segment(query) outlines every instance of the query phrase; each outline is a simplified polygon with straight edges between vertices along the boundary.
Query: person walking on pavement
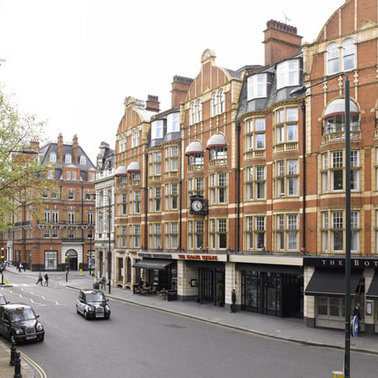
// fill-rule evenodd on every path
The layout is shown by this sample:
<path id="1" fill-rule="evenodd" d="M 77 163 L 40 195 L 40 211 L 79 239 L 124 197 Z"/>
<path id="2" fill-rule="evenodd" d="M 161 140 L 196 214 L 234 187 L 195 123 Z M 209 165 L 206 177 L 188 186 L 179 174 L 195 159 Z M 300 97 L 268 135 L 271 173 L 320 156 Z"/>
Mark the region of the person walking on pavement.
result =
<path id="1" fill-rule="evenodd" d="M 48 286 L 49 277 L 47 273 L 47 271 L 44 276 L 45 282 L 45 286 Z"/>
<path id="2" fill-rule="evenodd" d="M 23 263 L 23 269 L 25 273 L 26 271 L 26 262 Z"/>
<path id="3" fill-rule="evenodd" d="M 106 280 L 105 276 L 102 276 L 100 283 L 101 283 L 101 288 L 104 289 L 105 289 Z"/>
<path id="4" fill-rule="evenodd" d="M 231 312 L 234 313 L 236 312 L 236 294 L 235 289 L 232 290 L 231 299 Z"/>
<path id="5" fill-rule="evenodd" d="M 22 272 L 23 265 L 21 264 L 23 263 L 19 263 L 18 268 L 19 272 Z"/>
<path id="6" fill-rule="evenodd" d="M 36 285 L 39 283 L 41 283 L 41 287 L 43 284 L 43 280 L 41 272 L 40 272 L 38 276 L 38 281 L 37 279 Z"/>
<path id="7" fill-rule="evenodd" d="M 356 316 L 358 320 L 358 336 L 360 333 L 360 329 L 361 329 L 360 325 L 361 319 L 361 312 L 360 303 L 357 303 L 353 310 L 352 314 L 352 318 L 354 318 Z"/>

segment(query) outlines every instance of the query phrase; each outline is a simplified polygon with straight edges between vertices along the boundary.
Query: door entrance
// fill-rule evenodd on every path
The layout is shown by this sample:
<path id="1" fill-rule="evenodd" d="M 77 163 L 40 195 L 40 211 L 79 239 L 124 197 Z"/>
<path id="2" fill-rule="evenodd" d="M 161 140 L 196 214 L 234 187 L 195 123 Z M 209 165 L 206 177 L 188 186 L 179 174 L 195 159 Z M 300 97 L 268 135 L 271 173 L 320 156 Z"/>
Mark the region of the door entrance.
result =
<path id="1" fill-rule="evenodd" d="M 222 306 L 224 305 L 224 290 L 225 276 L 224 269 L 216 268 L 212 267 L 212 268 L 199 267 L 199 303 L 211 303 Z"/>
<path id="2" fill-rule="evenodd" d="M 66 262 L 67 266 L 68 264 L 69 270 L 77 270 L 78 268 L 78 255 L 76 250 L 71 249 L 67 251 L 65 255 Z"/>

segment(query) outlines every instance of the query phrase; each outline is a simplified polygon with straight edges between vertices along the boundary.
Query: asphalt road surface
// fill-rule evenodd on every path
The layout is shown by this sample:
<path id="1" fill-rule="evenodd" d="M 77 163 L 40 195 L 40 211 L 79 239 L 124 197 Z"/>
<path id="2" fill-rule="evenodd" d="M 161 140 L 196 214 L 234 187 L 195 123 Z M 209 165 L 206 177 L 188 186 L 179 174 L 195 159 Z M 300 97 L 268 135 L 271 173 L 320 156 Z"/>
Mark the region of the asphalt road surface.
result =
<path id="1" fill-rule="evenodd" d="M 65 287 L 65 274 L 50 276 L 50 287 L 35 286 L 35 273 L 26 273 L 22 275 L 12 275 L 13 288 L 1 288 L 0 291 L 12 302 L 31 304 L 45 326 L 46 334 L 44 343 L 30 343 L 17 347 L 43 368 L 49 378 L 113 377 L 138 378 L 152 377 L 157 378 L 189 378 L 268 377 L 292 378 L 315 377 L 331 377 L 334 370 L 342 370 L 344 354 L 342 350 L 309 346 L 262 337 L 150 309 L 113 300 L 109 301 L 112 311 L 110 320 L 86 320 L 76 313 L 75 304 L 78 292 Z M 351 353 L 351 377 L 377 377 L 377 356 L 367 354 Z"/>

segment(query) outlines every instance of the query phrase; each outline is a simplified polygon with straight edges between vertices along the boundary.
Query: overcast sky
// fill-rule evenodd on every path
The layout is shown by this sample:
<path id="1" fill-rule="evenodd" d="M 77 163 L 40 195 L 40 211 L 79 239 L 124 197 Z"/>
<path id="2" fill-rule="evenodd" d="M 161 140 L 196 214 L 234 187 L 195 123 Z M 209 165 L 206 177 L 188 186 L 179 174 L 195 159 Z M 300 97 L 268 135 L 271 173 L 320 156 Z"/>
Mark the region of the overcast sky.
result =
<path id="1" fill-rule="evenodd" d="M 0 80 L 5 92 L 15 94 L 14 98 L 22 112 L 36 114 L 38 119 L 47 121 L 46 140 L 56 141 L 58 134 L 62 131 L 64 141 L 72 141 L 73 135 L 77 134 L 81 145 L 94 163 L 101 141 L 107 141 L 114 149 L 115 135 L 124 110 L 123 102 L 126 96 L 132 96 L 145 101 L 148 94 L 159 96 L 162 111 L 170 108 L 170 93 L 173 76 L 178 75 L 194 78 L 199 73 L 201 56 L 206 47 L 215 51 L 217 66 L 235 70 L 247 64 L 263 64 L 264 50 L 263 39 L 267 21 L 271 19 L 288 23 L 296 27 L 304 42 L 313 42 L 331 14 L 346 0 L 321 0 L 314 2 L 299 0 L 268 0 L 264 1 L 242 0 L 193 0 L 189 1 L 161 0 L 132 1 L 128 0 L 0 0 L 0 58 L 4 60 L 0 67 Z"/>

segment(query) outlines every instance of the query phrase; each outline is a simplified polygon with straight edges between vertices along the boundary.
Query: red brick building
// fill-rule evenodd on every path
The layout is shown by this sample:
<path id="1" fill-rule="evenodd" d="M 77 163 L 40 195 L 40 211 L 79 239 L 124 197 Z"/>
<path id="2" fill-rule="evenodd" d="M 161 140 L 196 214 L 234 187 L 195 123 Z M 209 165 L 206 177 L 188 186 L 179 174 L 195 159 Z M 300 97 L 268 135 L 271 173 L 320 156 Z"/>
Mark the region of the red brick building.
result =
<path id="1" fill-rule="evenodd" d="M 243 310 L 278 316 L 303 317 L 309 326 L 343 327 L 343 266 L 345 246 L 345 119 L 344 76 L 332 77 L 345 72 L 350 80 L 351 151 L 352 231 L 352 293 L 355 301 L 363 302 L 364 314 L 362 328 L 368 332 L 378 331 L 378 258 L 378 206 L 375 193 L 378 188 L 378 148 L 375 142 L 377 135 L 377 3 L 373 0 L 348 0 L 328 20 L 313 43 L 303 45 L 295 27 L 271 20 L 265 31 L 265 64 L 245 66 L 238 70 L 223 69 L 215 64 L 215 54 L 209 49 L 202 54 L 200 71 L 193 80 L 175 77 L 172 88 L 172 109 L 158 113 L 157 99 L 151 95 L 146 104 L 127 98 L 125 114 L 117 132 L 116 161 L 116 221 L 117 233 L 115 263 L 124 266 L 114 283 L 129 288 L 142 277 L 148 282 L 171 289 L 178 299 L 212 303 L 222 306 L 231 304 L 231 290 L 236 289 L 238 307 Z M 292 92 L 303 85 L 312 86 L 303 97 Z"/>
<path id="2" fill-rule="evenodd" d="M 13 227 L 4 233 L 4 240 L 6 244 L 8 260 L 15 264 L 24 263 L 32 270 L 63 270 L 68 263 L 71 270 L 86 269 L 88 260 L 87 253 L 91 248 L 94 229 L 95 202 L 88 194 L 94 192 L 94 186 L 96 169 L 79 144 L 77 136 L 73 137 L 72 143 L 63 142 L 63 137 L 60 133 L 57 142 L 35 147 L 43 164 L 50 165 L 46 178 L 51 185 L 51 190 L 44 194 L 38 219 L 34 215 L 28 203 L 24 202 L 15 215 Z"/>

